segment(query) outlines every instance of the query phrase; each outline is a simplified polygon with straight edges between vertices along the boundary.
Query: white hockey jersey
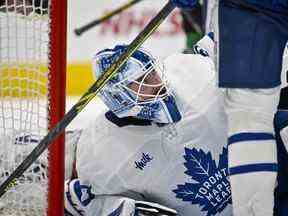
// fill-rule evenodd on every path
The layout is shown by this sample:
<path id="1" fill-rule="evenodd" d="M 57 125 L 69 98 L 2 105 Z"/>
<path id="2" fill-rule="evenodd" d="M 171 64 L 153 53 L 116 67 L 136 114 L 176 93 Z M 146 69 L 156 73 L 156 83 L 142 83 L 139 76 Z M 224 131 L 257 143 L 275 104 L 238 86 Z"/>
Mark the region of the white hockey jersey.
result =
<path id="1" fill-rule="evenodd" d="M 110 216 L 115 209 L 115 203 L 124 197 L 158 203 L 178 211 L 180 216 L 232 216 L 231 193 L 228 179 L 226 142 L 227 138 L 227 120 L 224 111 L 221 92 L 215 85 L 215 75 L 213 63 L 210 58 L 199 55 L 177 54 L 167 58 L 165 62 L 168 78 L 176 92 L 177 103 L 182 114 L 182 119 L 178 123 L 161 126 L 155 124 L 143 126 L 130 125 L 119 127 L 105 118 L 104 113 L 92 122 L 89 128 L 83 130 L 77 147 L 77 169 L 79 178 L 83 184 L 91 185 L 91 191 L 96 195 L 94 200 L 85 208 L 88 216 Z"/>

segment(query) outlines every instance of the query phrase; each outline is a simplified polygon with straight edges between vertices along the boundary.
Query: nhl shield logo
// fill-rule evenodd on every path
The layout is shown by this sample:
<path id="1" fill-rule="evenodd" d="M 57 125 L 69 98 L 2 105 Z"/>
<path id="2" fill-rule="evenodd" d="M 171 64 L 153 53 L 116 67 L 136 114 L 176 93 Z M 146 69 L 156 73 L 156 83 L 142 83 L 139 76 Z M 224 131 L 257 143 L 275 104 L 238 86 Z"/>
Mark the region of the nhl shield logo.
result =
<path id="1" fill-rule="evenodd" d="M 224 147 L 222 153 L 219 157 L 219 162 L 217 168 L 216 162 L 212 158 L 211 152 L 206 153 L 202 150 L 192 149 L 185 148 L 185 153 L 184 157 L 186 162 L 183 164 L 186 168 L 185 174 L 191 177 L 191 183 L 187 183 L 179 185 L 177 185 L 177 189 L 173 190 L 174 193 L 176 193 L 176 198 L 182 199 L 185 202 L 189 202 L 194 205 L 197 204 L 201 207 L 201 211 L 207 212 L 206 216 L 213 216 L 223 211 L 228 204 L 232 204 L 230 185 L 228 177 L 228 168 L 227 149 Z"/>

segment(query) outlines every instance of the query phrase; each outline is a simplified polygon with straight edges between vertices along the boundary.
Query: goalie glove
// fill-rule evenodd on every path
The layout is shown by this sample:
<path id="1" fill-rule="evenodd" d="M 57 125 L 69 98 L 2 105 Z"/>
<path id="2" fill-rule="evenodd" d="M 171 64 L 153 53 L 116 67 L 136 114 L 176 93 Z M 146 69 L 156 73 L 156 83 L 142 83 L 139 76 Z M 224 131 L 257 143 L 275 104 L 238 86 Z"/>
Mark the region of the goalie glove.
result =
<path id="1" fill-rule="evenodd" d="M 126 216 L 130 215 L 137 216 L 176 216 L 177 212 L 174 210 L 158 204 L 149 202 L 140 201 L 136 201 L 132 199 L 124 197 L 115 196 L 111 195 L 112 196 L 103 196 L 102 199 L 103 204 L 100 211 L 104 214 L 100 215 L 117 216 Z M 95 195 L 91 191 L 91 186 L 81 184 L 78 178 L 73 180 L 65 181 L 65 194 L 64 198 L 65 216 L 85 216 L 87 212 L 85 212 L 86 207 L 90 204 L 93 199 L 95 199 Z M 99 209 L 89 209 L 96 212 L 93 213 L 89 212 L 89 215 L 99 215 Z"/>
<path id="2" fill-rule="evenodd" d="M 135 201 L 135 216 L 174 216 L 178 215 L 176 210 L 169 208 L 159 204 L 150 202 L 142 201 Z"/>
<path id="3" fill-rule="evenodd" d="M 194 54 L 199 54 L 205 57 L 210 57 L 212 60 L 214 57 L 214 44 L 215 46 L 214 39 L 214 33 L 212 32 L 210 32 L 201 39 L 193 46 L 193 50 Z"/>
<path id="4" fill-rule="evenodd" d="M 95 197 L 95 196 L 91 191 L 91 186 L 80 184 L 80 183 L 79 179 L 75 179 L 73 180 L 69 180 L 65 182 L 65 188 L 64 186 L 65 191 L 64 196 L 64 208 L 65 215 L 70 216 L 85 216 L 85 212 L 84 209 Z"/>

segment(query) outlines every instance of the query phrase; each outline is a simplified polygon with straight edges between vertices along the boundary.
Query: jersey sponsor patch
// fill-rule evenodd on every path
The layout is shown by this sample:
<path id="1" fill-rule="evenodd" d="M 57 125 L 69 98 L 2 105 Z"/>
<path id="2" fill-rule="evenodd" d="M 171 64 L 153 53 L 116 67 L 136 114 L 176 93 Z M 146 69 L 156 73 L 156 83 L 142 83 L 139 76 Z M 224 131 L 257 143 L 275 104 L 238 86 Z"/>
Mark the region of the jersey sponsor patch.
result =
<path id="1" fill-rule="evenodd" d="M 138 169 L 143 170 L 146 165 L 153 160 L 153 157 L 148 153 L 142 153 L 142 158 L 139 160 L 134 162 L 135 164 L 136 169 Z"/>
<path id="2" fill-rule="evenodd" d="M 186 168 L 185 174 L 192 178 L 192 182 L 177 185 L 177 189 L 172 191 L 176 194 L 176 198 L 180 199 L 185 202 L 189 202 L 193 205 L 198 205 L 201 207 L 201 211 L 207 213 L 206 216 L 213 216 L 223 211 L 227 205 L 232 204 L 230 185 L 228 177 L 228 164 L 227 149 L 223 147 L 222 155 L 221 153 L 219 157 L 218 168 L 215 161 L 212 157 L 211 152 L 206 153 L 201 149 L 197 150 L 196 148 L 190 149 L 185 147 L 185 153 L 184 157 L 186 162 L 183 164 Z"/>

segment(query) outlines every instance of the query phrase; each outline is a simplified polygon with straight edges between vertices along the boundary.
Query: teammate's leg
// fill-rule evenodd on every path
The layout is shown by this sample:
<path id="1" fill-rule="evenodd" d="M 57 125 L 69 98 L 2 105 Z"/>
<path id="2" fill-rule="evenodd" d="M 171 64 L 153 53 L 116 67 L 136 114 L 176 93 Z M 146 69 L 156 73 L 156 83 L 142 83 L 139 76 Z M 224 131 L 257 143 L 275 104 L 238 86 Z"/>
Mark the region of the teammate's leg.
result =
<path id="1" fill-rule="evenodd" d="M 238 216 L 249 215 L 272 215 L 273 209 L 273 196 L 277 172 L 277 167 L 276 146 L 273 127 L 273 118 L 278 102 L 278 94 L 279 88 L 277 87 L 272 89 L 264 90 L 236 89 L 228 89 L 226 98 L 229 127 L 229 137 L 228 141 L 229 159 L 229 166 L 230 180 L 232 192 L 233 208 L 234 215 Z"/>
<path id="2" fill-rule="evenodd" d="M 224 0 L 219 2 L 219 86 L 226 88 L 226 99 L 227 111 L 229 118 L 229 166 L 233 205 L 233 211 L 235 216 L 252 215 L 271 216 L 273 213 L 273 193 L 276 181 L 277 165 L 277 158 L 276 145 L 273 127 L 273 118 L 276 111 L 279 98 L 281 65 L 282 65 L 282 56 L 288 36 L 286 31 L 282 31 L 282 27 L 288 27 L 288 22 L 287 18 L 283 18 L 283 23 L 278 23 L 278 20 L 265 15 L 259 11 L 252 11 L 235 4 L 228 0 Z"/>

